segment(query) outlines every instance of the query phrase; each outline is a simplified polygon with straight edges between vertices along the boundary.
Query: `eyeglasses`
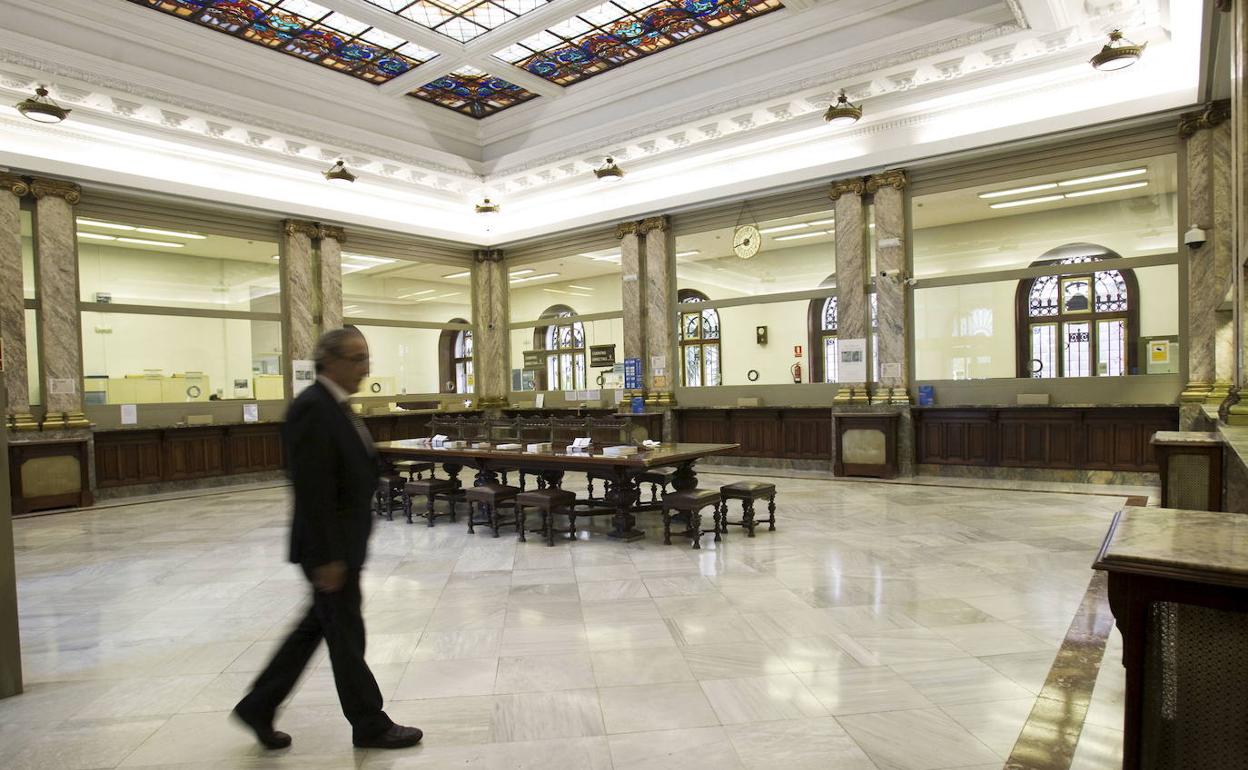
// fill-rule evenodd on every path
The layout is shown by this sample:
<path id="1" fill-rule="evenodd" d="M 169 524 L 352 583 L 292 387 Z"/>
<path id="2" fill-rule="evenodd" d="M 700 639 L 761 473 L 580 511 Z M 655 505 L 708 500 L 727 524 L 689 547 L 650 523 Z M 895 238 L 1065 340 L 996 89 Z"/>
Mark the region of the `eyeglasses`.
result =
<path id="1" fill-rule="evenodd" d="M 350 363 L 359 364 L 368 363 L 370 359 L 369 354 L 361 354 L 353 356 L 346 356 L 342 358 Z"/>

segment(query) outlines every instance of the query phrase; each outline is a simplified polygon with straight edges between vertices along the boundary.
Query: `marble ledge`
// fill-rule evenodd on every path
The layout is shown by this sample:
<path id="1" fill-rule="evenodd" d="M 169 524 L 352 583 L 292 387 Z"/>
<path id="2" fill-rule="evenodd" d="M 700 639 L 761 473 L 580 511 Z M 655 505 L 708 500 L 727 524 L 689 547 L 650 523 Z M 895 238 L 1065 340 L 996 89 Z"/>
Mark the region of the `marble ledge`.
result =
<path id="1" fill-rule="evenodd" d="M 1096 569 L 1152 575 L 1248 589 L 1248 514 L 1158 508 L 1126 507 L 1116 514 L 1094 566 Z"/>
<path id="2" fill-rule="evenodd" d="M 943 410 L 965 410 L 970 409 L 993 410 L 1037 410 L 1070 409 L 1115 408 L 1138 408 L 1142 409 L 1171 408 L 1178 407 L 1177 403 L 1132 403 L 1128 404 L 1116 403 L 1062 403 L 1045 405 L 1035 404 L 975 404 L 953 405 L 912 406 L 911 409 L 928 411 Z"/>
<path id="3" fill-rule="evenodd" d="M 1178 446 L 1221 446 L 1224 442 L 1222 436 L 1216 432 L 1190 431 L 1157 431 L 1149 442 L 1153 445 Z"/>

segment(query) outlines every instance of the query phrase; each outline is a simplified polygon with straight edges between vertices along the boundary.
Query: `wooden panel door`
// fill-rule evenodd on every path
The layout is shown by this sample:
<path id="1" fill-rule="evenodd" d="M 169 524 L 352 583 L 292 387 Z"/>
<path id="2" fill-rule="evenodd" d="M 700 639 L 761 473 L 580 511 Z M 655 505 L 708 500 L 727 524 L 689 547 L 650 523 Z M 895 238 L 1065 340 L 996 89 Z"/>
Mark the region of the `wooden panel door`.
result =
<path id="1" fill-rule="evenodd" d="M 162 480 L 162 456 L 161 431 L 115 431 L 96 433 L 94 437 L 94 463 L 97 489 L 158 482 Z"/>

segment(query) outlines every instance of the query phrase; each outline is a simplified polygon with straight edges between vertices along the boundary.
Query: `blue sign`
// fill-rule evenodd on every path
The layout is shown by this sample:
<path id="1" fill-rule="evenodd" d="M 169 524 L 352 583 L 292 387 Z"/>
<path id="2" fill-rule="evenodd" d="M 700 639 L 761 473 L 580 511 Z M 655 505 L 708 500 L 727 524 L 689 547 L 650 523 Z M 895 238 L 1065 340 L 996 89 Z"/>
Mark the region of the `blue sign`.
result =
<path id="1" fill-rule="evenodd" d="M 644 398 L 639 396 L 631 398 L 631 412 L 634 414 L 643 414 L 645 409 Z"/>
<path id="2" fill-rule="evenodd" d="M 624 361 L 624 388 L 628 390 L 638 389 L 642 388 L 642 370 L 640 358 L 626 358 Z"/>
<path id="3" fill-rule="evenodd" d="M 934 406 L 934 386 L 930 385 L 920 385 L 918 388 L 918 406 Z"/>

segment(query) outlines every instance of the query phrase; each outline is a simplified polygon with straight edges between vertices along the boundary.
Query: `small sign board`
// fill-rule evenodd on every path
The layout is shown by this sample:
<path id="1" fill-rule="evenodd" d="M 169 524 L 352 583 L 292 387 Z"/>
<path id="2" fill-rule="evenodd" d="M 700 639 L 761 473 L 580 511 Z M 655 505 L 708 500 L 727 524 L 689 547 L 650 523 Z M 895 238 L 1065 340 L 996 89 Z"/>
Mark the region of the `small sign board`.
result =
<path id="1" fill-rule="evenodd" d="M 615 352 L 616 348 L 615 344 L 608 344 L 604 345 L 593 345 L 589 347 L 590 357 L 590 366 L 594 368 L 600 368 L 613 367 L 615 364 Z"/>
<path id="2" fill-rule="evenodd" d="M 543 357 L 543 352 L 535 350 L 527 350 L 523 352 L 523 369 L 540 370 L 544 368 Z"/>
<path id="3" fill-rule="evenodd" d="M 624 388 L 630 390 L 642 388 L 642 371 L 640 358 L 626 358 L 624 362 L 625 368 L 625 379 Z"/>

